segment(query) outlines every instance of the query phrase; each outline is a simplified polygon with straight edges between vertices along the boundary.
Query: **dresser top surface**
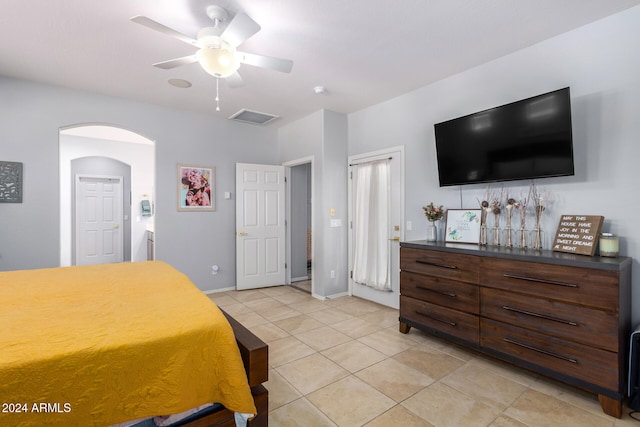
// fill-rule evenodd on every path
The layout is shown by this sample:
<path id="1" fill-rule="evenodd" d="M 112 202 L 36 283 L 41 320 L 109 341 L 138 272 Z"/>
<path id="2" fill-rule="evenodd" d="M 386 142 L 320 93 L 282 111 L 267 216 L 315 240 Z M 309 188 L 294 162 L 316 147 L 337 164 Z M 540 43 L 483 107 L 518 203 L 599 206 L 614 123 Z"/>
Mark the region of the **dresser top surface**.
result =
<path id="1" fill-rule="evenodd" d="M 541 250 L 502 247 L 492 246 L 484 246 L 473 244 L 450 243 L 440 242 L 431 242 L 424 240 L 401 242 L 400 247 L 432 250 L 444 252 L 491 257 L 523 261 L 538 262 L 588 268 L 607 270 L 620 270 L 624 268 L 630 268 L 632 259 L 628 257 L 621 257 L 611 258 L 596 256 L 591 256 Z"/>

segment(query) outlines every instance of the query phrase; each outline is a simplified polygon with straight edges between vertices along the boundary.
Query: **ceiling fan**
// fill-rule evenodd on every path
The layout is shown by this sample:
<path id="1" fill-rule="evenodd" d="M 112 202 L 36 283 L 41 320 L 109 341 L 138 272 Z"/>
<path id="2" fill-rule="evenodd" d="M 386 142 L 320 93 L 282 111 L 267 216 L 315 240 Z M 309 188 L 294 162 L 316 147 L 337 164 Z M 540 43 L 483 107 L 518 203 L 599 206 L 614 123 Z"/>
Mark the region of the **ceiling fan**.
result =
<path id="1" fill-rule="evenodd" d="M 207 8 L 206 13 L 213 22 L 214 26 L 201 28 L 195 39 L 181 33 L 142 15 L 132 17 L 131 21 L 173 37 L 196 47 L 198 51 L 194 54 L 153 64 L 156 68 L 171 69 L 183 65 L 198 62 L 206 72 L 218 78 L 225 78 L 230 87 L 242 86 L 243 82 L 237 71 L 241 64 L 245 64 L 274 70 L 287 73 L 291 71 L 294 61 L 238 51 L 235 49 L 262 28 L 254 20 L 244 13 L 238 12 L 223 31 L 218 24 L 228 20 L 228 12 L 223 8 L 214 5 Z"/>

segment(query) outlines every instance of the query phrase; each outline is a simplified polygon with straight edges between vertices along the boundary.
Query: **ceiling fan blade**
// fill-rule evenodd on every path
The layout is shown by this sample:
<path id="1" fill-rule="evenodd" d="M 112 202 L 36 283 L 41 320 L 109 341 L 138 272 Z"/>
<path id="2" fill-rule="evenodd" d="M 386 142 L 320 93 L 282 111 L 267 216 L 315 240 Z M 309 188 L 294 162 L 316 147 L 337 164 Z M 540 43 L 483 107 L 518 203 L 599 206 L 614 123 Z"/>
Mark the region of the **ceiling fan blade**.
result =
<path id="1" fill-rule="evenodd" d="M 238 12 L 228 25 L 220 37 L 232 46 L 237 47 L 261 29 L 260 25 L 247 15 L 241 12 Z"/>
<path id="2" fill-rule="evenodd" d="M 161 62 L 155 63 L 154 62 L 153 66 L 163 69 L 172 69 L 184 65 L 192 63 L 197 62 L 197 58 L 195 54 L 187 56 Z"/>
<path id="3" fill-rule="evenodd" d="M 240 62 L 244 64 L 265 68 L 274 70 L 286 73 L 290 73 L 293 65 L 293 61 L 289 60 L 242 52 L 238 52 L 240 58 Z"/>
<path id="4" fill-rule="evenodd" d="M 172 29 L 149 18 L 141 15 L 130 18 L 130 20 L 153 30 L 160 32 L 164 34 L 178 39 L 191 45 L 198 46 L 198 42 L 194 39 L 177 31 Z"/>
<path id="5" fill-rule="evenodd" d="M 237 71 L 236 72 L 232 74 L 225 78 L 229 87 L 234 88 L 243 86 L 244 84 L 243 80 Z"/>

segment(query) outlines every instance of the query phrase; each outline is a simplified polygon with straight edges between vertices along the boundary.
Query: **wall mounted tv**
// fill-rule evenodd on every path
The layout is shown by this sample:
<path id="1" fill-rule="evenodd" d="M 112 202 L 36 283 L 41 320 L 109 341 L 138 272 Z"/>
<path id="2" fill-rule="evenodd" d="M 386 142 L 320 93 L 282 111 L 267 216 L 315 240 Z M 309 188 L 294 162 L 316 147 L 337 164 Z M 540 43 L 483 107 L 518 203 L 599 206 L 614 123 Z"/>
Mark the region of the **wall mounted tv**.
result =
<path id="1" fill-rule="evenodd" d="M 438 168 L 440 186 L 446 186 L 574 175 L 570 91 L 568 87 L 440 123 L 434 125 Z"/>

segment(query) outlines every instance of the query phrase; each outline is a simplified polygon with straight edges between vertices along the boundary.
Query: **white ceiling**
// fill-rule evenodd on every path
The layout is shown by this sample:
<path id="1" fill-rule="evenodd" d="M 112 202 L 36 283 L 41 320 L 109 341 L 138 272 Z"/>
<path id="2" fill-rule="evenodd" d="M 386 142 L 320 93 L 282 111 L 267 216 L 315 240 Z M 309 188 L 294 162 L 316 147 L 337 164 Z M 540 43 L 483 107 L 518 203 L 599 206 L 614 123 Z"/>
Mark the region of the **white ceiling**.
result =
<path id="1" fill-rule="evenodd" d="M 243 108 L 281 116 L 267 126 L 282 126 L 323 108 L 342 113 L 349 113 L 362 109 L 639 4 L 639 0 L 361 0 L 0 0 L 0 74 L 198 112 L 226 118 Z M 132 16 L 143 15 L 194 38 L 199 28 L 212 25 L 204 10 L 211 4 L 222 6 L 232 14 L 243 10 L 263 27 L 260 31 L 238 48 L 243 51 L 294 60 L 291 74 L 243 65 L 240 69 L 245 85 L 240 88 L 227 88 L 224 81 L 220 82 L 221 112 L 215 112 L 215 80 L 196 63 L 169 70 L 157 69 L 152 63 L 192 54 L 196 50 L 192 46 L 129 21 Z M 166 83 L 171 78 L 185 79 L 194 84 L 190 89 L 179 89 Z M 318 85 L 326 86 L 327 94 L 318 95 L 312 89 Z"/>

